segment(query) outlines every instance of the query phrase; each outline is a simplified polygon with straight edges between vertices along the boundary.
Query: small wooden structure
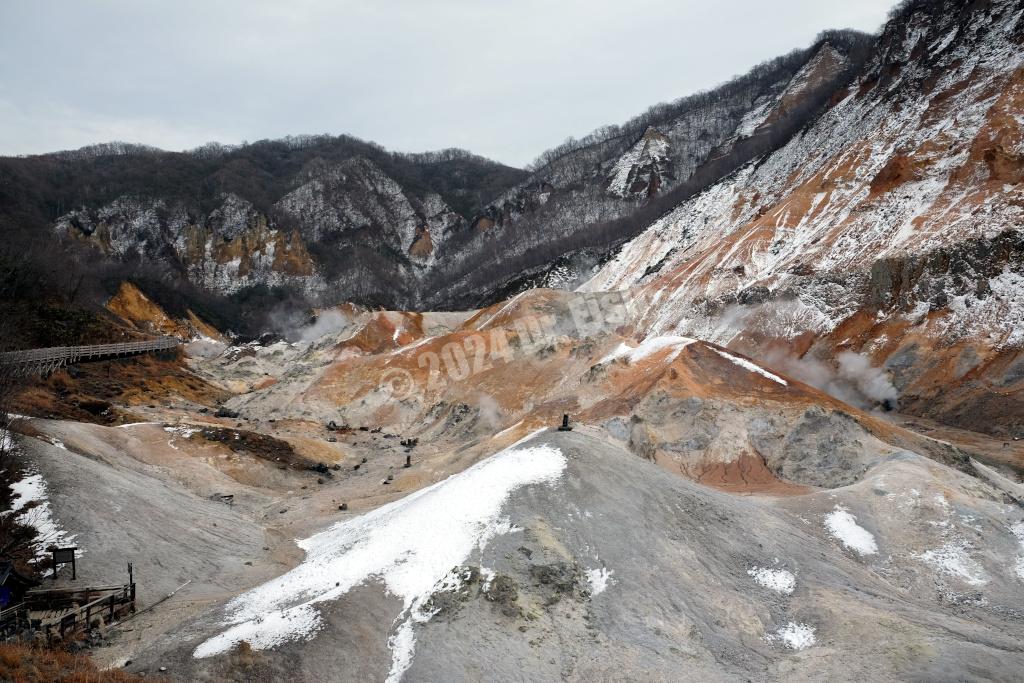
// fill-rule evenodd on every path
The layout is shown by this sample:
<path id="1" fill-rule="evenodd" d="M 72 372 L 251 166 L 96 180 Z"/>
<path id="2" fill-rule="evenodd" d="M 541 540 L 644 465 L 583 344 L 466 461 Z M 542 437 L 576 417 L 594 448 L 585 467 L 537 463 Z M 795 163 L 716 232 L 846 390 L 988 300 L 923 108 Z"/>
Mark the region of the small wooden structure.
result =
<path id="1" fill-rule="evenodd" d="M 0 613 L 0 640 L 9 639 L 26 630 L 43 635 L 48 643 L 82 636 L 91 629 L 103 631 L 136 610 L 136 588 L 134 582 L 117 586 L 103 586 L 83 588 L 37 588 L 26 592 L 23 602 Z"/>

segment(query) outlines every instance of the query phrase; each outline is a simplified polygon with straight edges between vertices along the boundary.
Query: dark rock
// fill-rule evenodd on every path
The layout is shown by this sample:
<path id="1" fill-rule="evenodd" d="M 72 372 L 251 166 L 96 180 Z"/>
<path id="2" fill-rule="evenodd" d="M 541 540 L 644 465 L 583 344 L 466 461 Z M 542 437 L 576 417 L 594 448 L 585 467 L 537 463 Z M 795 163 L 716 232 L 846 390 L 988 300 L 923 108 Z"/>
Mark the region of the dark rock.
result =
<path id="1" fill-rule="evenodd" d="M 771 294 L 770 290 L 766 286 L 755 285 L 747 288 L 740 292 L 737 298 L 738 303 L 747 305 L 764 303 L 770 298 Z"/>
<path id="2" fill-rule="evenodd" d="M 500 606 L 503 615 L 513 617 L 521 615 L 522 611 L 517 603 L 518 597 L 518 587 L 513 578 L 504 574 L 497 574 L 490 582 L 483 594 L 488 601 L 493 602 Z"/>
<path id="3" fill-rule="evenodd" d="M 577 594 L 580 583 L 580 572 L 576 565 L 565 562 L 556 562 L 548 565 L 531 565 L 530 570 L 531 577 L 535 583 L 550 590 L 554 594 Z"/>

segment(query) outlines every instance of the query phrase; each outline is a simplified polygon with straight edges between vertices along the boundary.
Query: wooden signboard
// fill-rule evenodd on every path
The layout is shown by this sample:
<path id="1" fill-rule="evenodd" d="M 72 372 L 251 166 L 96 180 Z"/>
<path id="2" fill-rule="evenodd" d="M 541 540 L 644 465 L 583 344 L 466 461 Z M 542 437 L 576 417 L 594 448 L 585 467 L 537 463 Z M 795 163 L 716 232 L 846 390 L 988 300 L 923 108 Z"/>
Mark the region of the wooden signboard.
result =
<path id="1" fill-rule="evenodd" d="M 53 548 L 51 552 L 53 557 L 53 579 L 56 580 L 58 567 L 64 564 L 71 564 L 72 568 L 72 580 L 76 580 L 76 570 L 75 553 L 78 547 L 70 547 L 68 548 Z"/>

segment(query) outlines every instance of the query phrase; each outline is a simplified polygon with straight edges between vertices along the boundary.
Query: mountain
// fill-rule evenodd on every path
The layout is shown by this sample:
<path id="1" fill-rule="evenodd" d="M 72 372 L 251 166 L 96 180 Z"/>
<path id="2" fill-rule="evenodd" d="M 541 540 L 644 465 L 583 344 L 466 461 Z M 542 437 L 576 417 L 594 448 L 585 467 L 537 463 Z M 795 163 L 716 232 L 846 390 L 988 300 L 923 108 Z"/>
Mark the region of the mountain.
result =
<path id="1" fill-rule="evenodd" d="M 572 263 L 569 286 L 596 263 L 593 256 L 634 233 L 680 194 L 700 189 L 782 139 L 807 119 L 855 69 L 871 37 L 849 32 L 824 33 L 812 47 L 775 59 L 716 89 L 656 107 L 621 126 L 610 126 L 544 154 L 528 173 L 456 150 L 425 154 L 394 154 L 351 137 L 310 136 L 231 147 L 211 145 L 178 154 L 121 143 L 47 155 L 0 159 L 0 227 L 8 236 L 12 259 L 21 259 L 27 245 L 55 238 L 92 249 L 94 255 L 41 255 L 43 272 L 53 260 L 107 259 L 102 266 L 81 268 L 87 279 L 98 269 L 117 271 L 113 264 L 132 264 L 123 275 L 155 272 L 151 280 L 175 278 L 199 291 L 238 301 L 267 301 L 269 288 L 310 301 L 356 303 L 417 310 L 473 306 L 522 289 L 537 272 L 551 285 L 559 260 Z M 112 295 L 117 279 L 112 274 L 100 288 Z"/>
<path id="2" fill-rule="evenodd" d="M 782 143 L 822 109 L 840 86 L 848 81 L 866 57 L 874 39 L 853 31 L 824 32 L 811 46 L 755 67 L 747 74 L 717 88 L 654 107 L 622 125 L 603 127 L 579 141 L 572 140 L 539 156 L 530 176 L 492 202 L 474 224 L 503 247 L 482 253 L 488 268 L 479 269 L 480 257 L 446 275 L 447 300 L 440 303 L 455 308 L 492 302 L 530 286 L 566 287 L 581 283 L 615 246 L 640 231 L 662 212 Z"/>
<path id="3" fill-rule="evenodd" d="M 89 637 L 95 661 L 136 675 L 184 681 L 521 680 L 1017 680 L 1024 664 L 1024 434 L 1022 430 L 1024 263 L 1020 226 L 1024 172 L 1024 8 L 1009 0 L 913 0 L 900 6 L 862 54 L 834 34 L 730 89 L 653 110 L 628 126 L 553 151 L 525 174 L 456 152 L 432 159 L 396 157 L 359 141 L 327 139 L 173 155 L 134 149 L 73 159 L 21 159 L 7 168 L 83 163 L 91 173 L 68 178 L 69 191 L 105 194 L 92 208 L 53 205 L 53 220 L 74 259 L 88 253 L 117 292 L 105 302 L 111 339 L 173 333 L 189 340 L 178 353 L 77 364 L 26 384 L 10 397 L 0 519 L 28 534 L 17 551 L 26 570 L 43 571 L 53 538 L 79 547 L 78 578 L 46 579 L 59 588 L 115 584 L 131 561 L 140 609 L 132 619 Z M 312 311 L 289 299 L 288 337 L 218 334 L 201 286 L 233 305 L 268 284 L 309 294 L 338 285 L 420 302 L 497 300 L 458 311 L 389 310 L 348 302 Z M 138 204 L 124 190 L 125 168 L 149 168 L 146 183 L 207 189 Z M 334 239 L 360 257 L 361 281 L 327 260 Z M 111 264 L 167 268 L 140 285 Z M 19 200 L 23 216 L 46 201 L 31 192 Z M 117 167 L 105 183 L 85 182 L 109 164 Z M 73 292 L 75 271 L 59 274 Z"/>
<path id="4" fill-rule="evenodd" d="M 374 303 L 388 301 L 417 306 L 417 283 L 446 241 L 470 229 L 462 214 L 473 214 L 487 197 L 524 175 L 520 171 L 456 150 L 420 155 L 397 155 L 353 138 L 324 136 L 260 142 L 235 148 L 209 146 L 181 154 L 124 145 L 105 145 L 69 153 L 0 160 L 5 232 L 55 233 L 123 262 L 134 261 L 152 270 L 170 270 L 204 291 L 225 295 L 256 287 L 279 287 L 310 295 L 324 294 Z"/>
<path id="5" fill-rule="evenodd" d="M 592 291 L 633 288 L 642 301 L 637 326 L 654 334 L 691 334 L 749 352 L 795 374 L 813 379 L 818 361 L 854 351 L 890 372 L 903 410 L 1001 434 L 1017 434 L 1021 428 L 1024 330 L 1024 239 L 1020 227 L 1024 173 L 1024 130 L 1018 113 L 1024 101 L 1024 22 L 1017 2 L 908 2 L 886 26 L 874 51 L 854 81 L 835 95 L 827 111 L 775 152 L 765 155 L 674 208 L 626 245 L 583 287 Z"/>

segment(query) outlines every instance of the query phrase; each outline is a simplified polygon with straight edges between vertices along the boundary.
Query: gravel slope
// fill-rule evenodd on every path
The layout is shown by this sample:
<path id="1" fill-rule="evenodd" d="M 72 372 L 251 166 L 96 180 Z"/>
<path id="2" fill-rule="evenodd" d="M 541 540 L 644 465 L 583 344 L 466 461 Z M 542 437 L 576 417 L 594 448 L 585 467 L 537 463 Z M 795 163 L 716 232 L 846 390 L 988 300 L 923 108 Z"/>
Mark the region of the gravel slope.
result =
<path id="1" fill-rule="evenodd" d="M 783 498 L 728 495 L 691 482 L 626 452 L 593 428 L 568 433 L 546 432 L 523 446 L 547 445 L 562 452 L 568 463 L 557 483 L 525 486 L 513 492 L 501 510 L 514 528 L 470 553 L 457 573 L 464 578 L 434 593 L 428 621 L 415 624 L 415 654 L 403 680 L 679 680 L 680 676 L 701 680 L 866 679 L 873 680 L 1012 680 L 1024 665 L 1024 581 L 1014 573 L 1015 555 L 1024 552 L 1009 527 L 1024 516 L 980 481 L 905 451 L 874 465 L 859 482 L 842 488 Z M 390 663 L 388 636 L 398 625 L 403 605 L 372 579 L 338 599 L 322 603 L 323 628 L 309 640 L 290 641 L 274 649 L 202 659 L 192 657 L 196 645 L 224 628 L 216 611 L 153 643 L 132 668 L 151 671 L 165 665 L 178 680 L 361 680 L 386 678 Z M 829 520 L 846 520 L 875 543 L 875 553 L 860 554 L 847 536 L 831 534 Z M 975 567 L 981 574 L 957 573 L 957 561 L 935 562 L 942 542 L 963 549 L 959 569 Z"/>

